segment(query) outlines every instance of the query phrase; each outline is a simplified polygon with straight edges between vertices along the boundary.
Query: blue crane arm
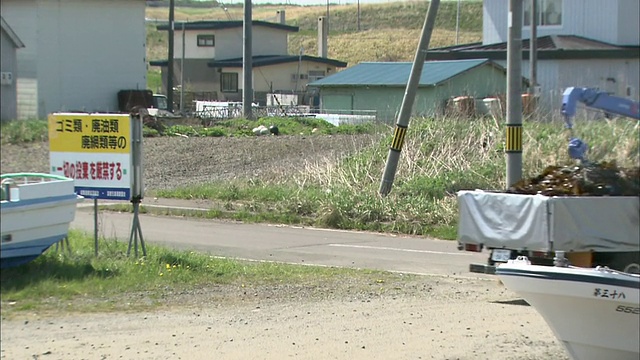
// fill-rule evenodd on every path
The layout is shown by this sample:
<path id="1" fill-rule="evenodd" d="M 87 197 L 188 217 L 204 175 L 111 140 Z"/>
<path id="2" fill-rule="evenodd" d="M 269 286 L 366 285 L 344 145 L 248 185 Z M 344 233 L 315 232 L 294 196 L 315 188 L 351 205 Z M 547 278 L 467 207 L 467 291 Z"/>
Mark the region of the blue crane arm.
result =
<path id="1" fill-rule="evenodd" d="M 629 99 L 613 96 L 592 88 L 587 88 L 569 87 L 563 92 L 562 107 L 561 111 L 567 121 L 575 115 L 577 104 L 579 102 L 584 104 L 589 107 L 602 110 L 606 112 L 640 120 L 640 103 L 634 101 Z"/>
<path id="2" fill-rule="evenodd" d="M 592 88 L 586 88 L 570 87 L 565 90 L 563 94 L 561 111 L 564 117 L 565 122 L 567 129 L 572 129 L 572 124 L 571 120 L 575 115 L 578 101 L 589 107 L 602 110 L 606 112 L 640 120 L 640 103 L 634 101 L 629 99 L 613 96 Z M 579 159 L 586 163 L 586 153 L 588 149 L 588 145 L 580 139 L 574 136 L 572 131 L 568 149 L 570 157 L 574 159 Z"/>

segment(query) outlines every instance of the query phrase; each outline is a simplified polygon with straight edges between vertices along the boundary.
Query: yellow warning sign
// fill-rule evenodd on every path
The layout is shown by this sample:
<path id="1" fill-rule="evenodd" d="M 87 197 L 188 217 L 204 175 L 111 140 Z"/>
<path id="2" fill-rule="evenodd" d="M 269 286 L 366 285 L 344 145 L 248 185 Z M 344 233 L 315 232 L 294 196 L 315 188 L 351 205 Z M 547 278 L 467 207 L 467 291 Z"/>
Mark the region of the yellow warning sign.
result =
<path id="1" fill-rule="evenodd" d="M 398 125 L 397 124 L 394 133 L 391 148 L 392 150 L 401 151 L 404 141 L 405 136 L 407 131 L 407 127 L 403 127 Z"/>
<path id="2" fill-rule="evenodd" d="M 506 149 L 505 147 L 506 152 L 522 152 L 522 125 L 507 125 L 506 130 Z"/>

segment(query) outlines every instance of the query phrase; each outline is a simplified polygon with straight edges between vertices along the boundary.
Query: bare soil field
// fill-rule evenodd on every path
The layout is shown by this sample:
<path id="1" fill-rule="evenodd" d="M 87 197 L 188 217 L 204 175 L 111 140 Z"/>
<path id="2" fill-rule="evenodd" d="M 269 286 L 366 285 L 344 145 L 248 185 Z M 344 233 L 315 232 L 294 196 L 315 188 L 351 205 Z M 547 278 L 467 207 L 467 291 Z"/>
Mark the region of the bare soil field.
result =
<path id="1" fill-rule="evenodd" d="M 311 136 L 268 136 L 244 138 L 224 137 L 167 137 L 145 138 L 143 148 L 144 183 L 147 190 L 169 189 L 180 186 L 201 184 L 214 180 L 221 180 L 237 178 L 280 178 L 304 169 L 305 163 L 311 163 L 327 158 L 331 159 L 355 152 L 377 141 L 378 135 L 313 135 Z M 49 142 L 38 142 L 22 145 L 2 145 L 0 154 L 1 162 L 0 169 L 2 173 L 18 172 L 49 172 Z"/>

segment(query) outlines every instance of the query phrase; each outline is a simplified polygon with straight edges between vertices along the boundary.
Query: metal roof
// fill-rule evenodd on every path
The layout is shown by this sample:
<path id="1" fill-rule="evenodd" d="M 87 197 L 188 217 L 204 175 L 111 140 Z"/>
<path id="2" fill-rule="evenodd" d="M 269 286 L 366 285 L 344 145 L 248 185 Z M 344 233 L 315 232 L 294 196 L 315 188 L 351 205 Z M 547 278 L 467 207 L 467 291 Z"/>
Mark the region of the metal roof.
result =
<path id="1" fill-rule="evenodd" d="M 640 46 L 618 46 L 580 36 L 568 35 L 550 35 L 537 38 L 537 55 L 539 59 L 583 59 L 606 58 L 640 58 Z M 490 44 L 473 43 L 430 49 L 427 56 L 431 59 L 438 60 L 467 59 L 471 58 L 506 59 L 507 47 L 507 42 Z M 530 46 L 529 39 L 522 39 L 523 56 L 528 58 Z"/>
<path id="2" fill-rule="evenodd" d="M 309 84 L 309 86 L 360 86 L 364 85 L 369 86 L 406 86 L 411 73 L 412 63 L 408 62 L 364 62 Z M 425 62 L 419 83 L 419 86 L 435 86 L 474 68 L 485 65 L 493 66 L 505 72 L 505 69 L 487 59 L 473 59 L 471 60 L 435 61 L 429 61 Z"/>
<path id="3" fill-rule="evenodd" d="M 293 55 L 266 55 L 262 56 L 256 56 L 252 57 L 252 67 L 258 67 L 284 63 L 288 63 L 301 61 L 309 61 L 318 63 L 322 63 L 339 67 L 346 67 L 348 63 L 337 60 L 327 58 L 317 57 L 305 55 L 301 56 Z M 209 67 L 243 67 L 243 57 L 221 60 L 215 60 L 208 63 Z"/>
<path id="4" fill-rule="evenodd" d="M 185 30 L 216 30 L 243 27 L 243 20 L 233 20 L 231 21 L 207 21 L 181 22 L 174 22 L 174 30 L 181 30 L 184 23 Z M 283 24 L 269 22 L 258 20 L 252 20 L 252 26 L 261 26 L 292 32 L 298 32 L 299 28 L 295 26 L 291 26 Z M 169 31 L 169 24 L 162 24 L 157 26 L 157 30 Z"/>
<path id="5" fill-rule="evenodd" d="M 17 35 L 1 15 L 0 17 L 0 26 L 3 31 L 5 31 L 8 36 L 13 43 L 16 48 L 22 48 L 26 46 L 24 44 Z"/>

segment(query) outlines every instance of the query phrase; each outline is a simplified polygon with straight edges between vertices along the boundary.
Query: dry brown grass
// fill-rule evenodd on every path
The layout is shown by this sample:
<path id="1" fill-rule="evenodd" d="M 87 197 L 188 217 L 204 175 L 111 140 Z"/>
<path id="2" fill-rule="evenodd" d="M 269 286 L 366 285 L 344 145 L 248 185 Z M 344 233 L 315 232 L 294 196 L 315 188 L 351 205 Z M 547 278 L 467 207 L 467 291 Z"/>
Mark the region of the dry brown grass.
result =
<path id="1" fill-rule="evenodd" d="M 347 62 L 350 66 L 366 61 L 411 61 L 414 57 L 421 30 L 424 14 L 421 8 L 425 4 L 408 2 L 407 3 L 369 4 L 361 6 L 363 29 L 369 29 L 355 32 L 355 21 L 351 21 L 356 11 L 356 5 L 341 5 L 332 7 L 331 17 L 335 22 L 332 26 L 328 41 L 328 57 Z M 317 55 L 317 36 L 315 24 L 316 17 L 326 14 L 326 6 L 262 6 L 253 8 L 253 19 L 276 22 L 276 10 L 286 10 L 287 23 L 300 26 L 300 32 L 289 34 L 289 54 L 298 54 L 302 47 L 307 55 Z M 216 20 L 243 20 L 243 7 L 232 7 L 225 12 L 222 8 L 203 9 L 199 8 L 176 8 L 175 17 L 177 21 Z M 155 27 L 149 26 L 147 58 L 153 60 L 166 58 L 167 50 L 166 33 L 157 33 Z M 445 13 L 433 33 L 430 44 L 431 48 L 456 44 L 456 35 L 448 21 Z M 460 31 L 459 43 L 477 42 L 481 40 L 481 31 Z M 168 18 L 168 8 L 147 8 L 146 17 L 152 19 L 160 19 L 164 21 Z"/>
<path id="2" fill-rule="evenodd" d="M 348 67 L 366 61 L 412 61 L 414 57 L 419 38 L 421 33 L 421 29 L 404 29 L 400 30 L 388 29 L 378 29 L 367 31 L 330 36 L 328 40 L 328 57 L 348 62 Z M 289 38 L 289 45 L 290 53 L 297 53 L 302 46 L 306 55 L 317 55 L 317 36 L 311 35 L 306 36 L 293 34 Z M 445 46 L 455 44 L 455 31 L 435 29 L 430 42 L 430 48 Z M 460 39 L 461 43 L 480 41 L 482 33 L 460 33 Z"/>

